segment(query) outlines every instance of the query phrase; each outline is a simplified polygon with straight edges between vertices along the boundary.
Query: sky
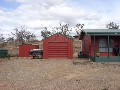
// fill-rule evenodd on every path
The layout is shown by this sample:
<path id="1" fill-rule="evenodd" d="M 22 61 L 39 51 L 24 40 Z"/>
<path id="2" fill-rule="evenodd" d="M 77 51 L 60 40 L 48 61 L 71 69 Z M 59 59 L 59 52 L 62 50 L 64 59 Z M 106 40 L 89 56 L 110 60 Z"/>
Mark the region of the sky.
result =
<path id="1" fill-rule="evenodd" d="M 112 21 L 117 23 L 119 26 L 120 22 L 120 15 L 119 11 L 120 7 L 120 0 L 0 0 L 0 34 L 2 34 L 6 37 L 11 36 L 11 32 L 14 32 L 14 28 L 16 28 L 22 26 L 26 26 L 27 30 L 33 33 L 37 36 L 38 39 L 42 39 L 41 34 L 41 30 L 43 30 L 45 26 L 49 28 L 58 27 L 60 23 L 66 23 L 70 25 L 73 29 L 71 33 L 73 35 L 77 34 L 76 33 L 74 29 L 75 25 L 78 23 L 85 24 L 84 28 L 87 29 L 104 29 L 106 28 L 106 24 Z"/>

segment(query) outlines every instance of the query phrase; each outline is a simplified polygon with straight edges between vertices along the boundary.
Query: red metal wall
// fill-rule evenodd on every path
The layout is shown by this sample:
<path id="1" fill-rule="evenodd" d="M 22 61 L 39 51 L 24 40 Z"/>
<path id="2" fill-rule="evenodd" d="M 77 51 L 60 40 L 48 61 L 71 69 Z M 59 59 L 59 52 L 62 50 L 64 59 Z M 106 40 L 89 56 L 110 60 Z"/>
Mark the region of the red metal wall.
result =
<path id="1" fill-rule="evenodd" d="M 29 57 L 29 54 L 30 50 L 34 49 L 38 49 L 40 47 L 33 45 L 29 44 L 25 44 L 20 46 L 19 47 L 19 57 Z"/>
<path id="2" fill-rule="evenodd" d="M 91 52 L 91 36 L 85 35 L 84 34 L 82 41 L 82 52 L 86 54 L 87 55 L 89 55 Z"/>
<path id="3" fill-rule="evenodd" d="M 72 59 L 73 57 L 73 40 L 66 37 L 60 34 L 56 34 L 48 38 L 43 41 L 43 57 L 44 59 L 53 58 L 65 58 Z"/>

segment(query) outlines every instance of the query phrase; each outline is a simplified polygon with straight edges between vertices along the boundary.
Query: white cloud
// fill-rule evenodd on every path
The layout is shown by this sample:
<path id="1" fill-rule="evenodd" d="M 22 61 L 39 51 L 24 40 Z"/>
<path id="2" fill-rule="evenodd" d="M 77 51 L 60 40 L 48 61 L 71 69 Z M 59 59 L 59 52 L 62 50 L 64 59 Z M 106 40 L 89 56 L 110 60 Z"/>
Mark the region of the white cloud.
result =
<path id="1" fill-rule="evenodd" d="M 112 14 L 115 11 L 105 12 L 100 12 L 94 9 L 90 9 L 86 7 L 84 7 L 80 5 L 78 6 L 72 5 L 73 1 L 71 0 L 5 0 L 8 2 L 16 2 L 21 4 L 16 8 L 12 10 L 10 10 L 7 8 L 0 7 L 0 32 L 1 32 L 5 31 L 4 34 L 8 33 L 10 31 L 8 30 L 13 30 L 14 27 L 17 27 L 23 25 L 27 26 L 28 30 L 29 30 L 34 33 L 38 36 L 40 36 L 40 33 L 43 28 L 46 27 L 50 28 L 51 27 L 58 26 L 60 22 L 69 23 L 71 27 L 72 26 L 75 26 L 76 23 L 83 23 L 85 24 L 85 28 L 105 28 L 105 24 L 109 22 L 109 20 L 113 20 L 113 17 L 115 17 L 114 19 L 118 20 L 119 23 L 120 21 L 118 18 L 120 19 L 119 14 L 115 15 L 116 14 Z M 118 13 L 119 11 L 119 9 L 116 9 L 115 12 Z M 110 16 L 107 14 L 111 14 L 112 15 Z M 7 29 L 8 32 L 6 32 Z M 117 6 L 116 8 L 118 8 Z M 72 33 L 74 33 L 73 31 Z"/>
<path id="2" fill-rule="evenodd" d="M 85 17 L 85 19 L 90 20 L 98 20 L 102 17 L 97 13 L 94 12 L 90 13 Z"/>

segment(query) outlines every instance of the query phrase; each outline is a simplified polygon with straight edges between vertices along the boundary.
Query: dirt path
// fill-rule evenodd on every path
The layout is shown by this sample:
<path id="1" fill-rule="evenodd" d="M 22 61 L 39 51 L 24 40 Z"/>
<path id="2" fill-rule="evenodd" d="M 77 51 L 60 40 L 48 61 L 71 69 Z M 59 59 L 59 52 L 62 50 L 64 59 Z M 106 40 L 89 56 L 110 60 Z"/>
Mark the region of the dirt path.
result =
<path id="1" fill-rule="evenodd" d="M 71 60 L 46 60 L 42 61 L 37 59 L 32 60 L 28 59 L 20 60 L 22 59 L 13 59 L 2 62 L 0 65 L 0 90 L 120 90 L 120 63 L 91 63 L 83 64 L 81 63 L 76 65 L 75 66 Z"/>

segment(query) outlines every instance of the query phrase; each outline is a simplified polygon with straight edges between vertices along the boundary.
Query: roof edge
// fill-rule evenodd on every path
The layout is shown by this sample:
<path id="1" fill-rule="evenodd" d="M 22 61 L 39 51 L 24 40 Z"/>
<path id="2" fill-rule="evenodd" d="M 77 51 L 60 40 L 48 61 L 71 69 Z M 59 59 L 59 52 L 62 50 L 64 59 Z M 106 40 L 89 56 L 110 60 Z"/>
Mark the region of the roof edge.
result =
<path id="1" fill-rule="evenodd" d="M 43 40 L 47 39 L 55 35 L 59 34 L 66 37 L 66 38 L 74 40 L 73 39 L 73 37 L 68 35 L 65 35 L 60 33 L 56 33 L 52 35 L 41 40 Z"/>

